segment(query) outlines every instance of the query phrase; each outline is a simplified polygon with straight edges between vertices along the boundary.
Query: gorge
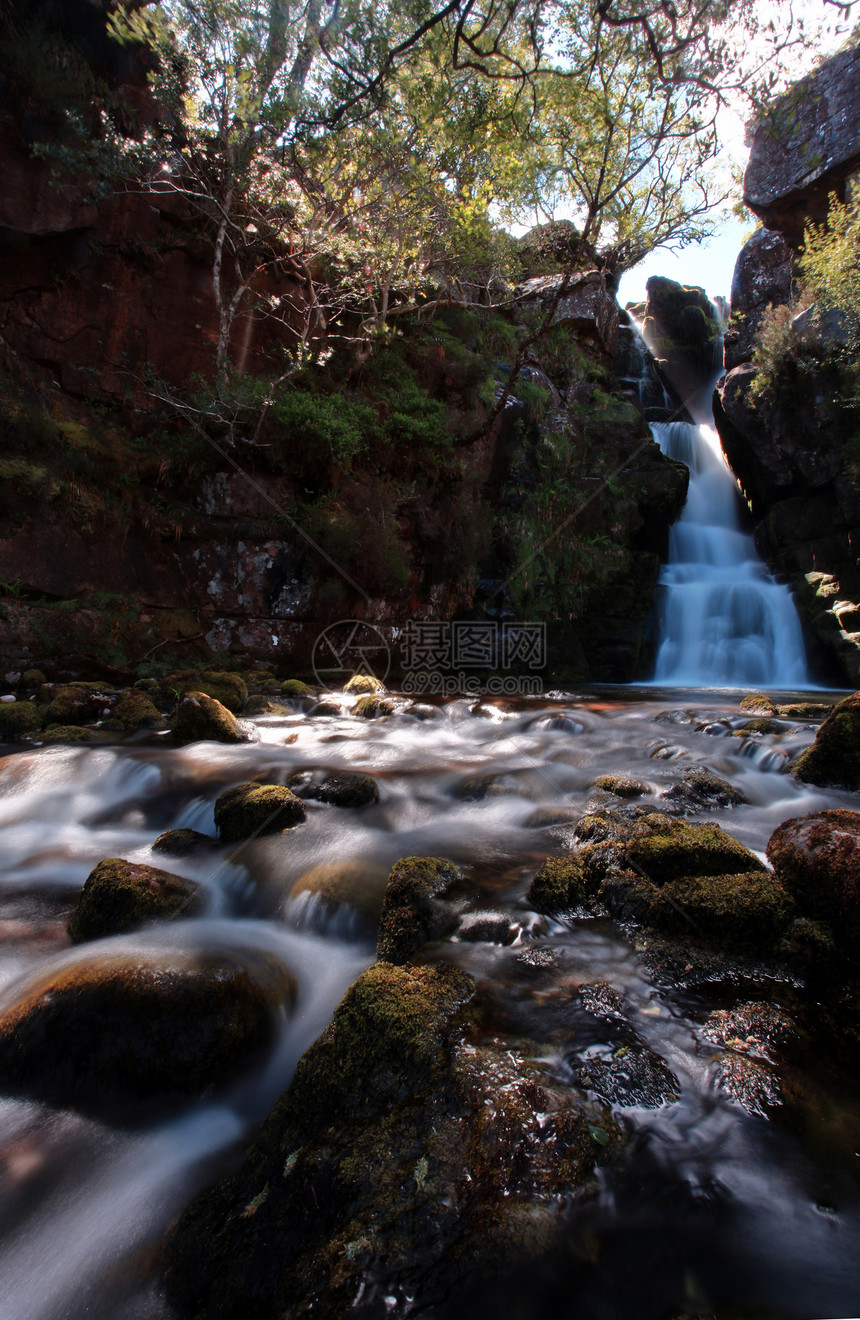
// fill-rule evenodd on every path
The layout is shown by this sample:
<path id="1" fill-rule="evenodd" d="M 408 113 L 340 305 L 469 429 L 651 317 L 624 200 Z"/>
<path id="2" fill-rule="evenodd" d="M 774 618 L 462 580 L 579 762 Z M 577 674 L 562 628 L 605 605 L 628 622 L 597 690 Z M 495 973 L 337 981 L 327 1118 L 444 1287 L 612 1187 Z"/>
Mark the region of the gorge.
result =
<path id="1" fill-rule="evenodd" d="M 221 333 L 206 226 L 177 190 L 104 188 L 56 164 L 57 104 L 26 85 L 27 7 L 16 4 L 0 93 L 2 363 L 0 489 L 0 1277 L 2 1320 L 297 1320 L 849 1320 L 860 1294 L 857 1071 L 860 1064 L 860 626 L 853 412 L 826 333 L 789 330 L 791 352 L 773 367 L 759 332 L 810 312 L 791 303 L 805 224 L 826 219 L 828 192 L 848 197 L 860 157 L 856 43 L 809 75 L 786 150 L 779 111 L 754 140 L 745 194 L 762 221 L 739 257 L 722 362 L 724 314 L 701 290 L 653 278 L 645 304 L 620 308 L 612 252 L 591 250 L 571 221 L 542 224 L 503 246 L 510 282 L 484 304 L 461 293 L 486 258 L 486 231 L 458 232 L 465 273 L 433 270 L 435 308 L 392 317 L 364 340 L 353 302 L 323 304 L 336 261 L 308 276 L 328 328 L 280 393 L 270 384 L 296 334 L 308 282 L 281 248 L 229 346 L 242 354 L 236 395 L 209 380 Z M 33 6 L 70 64 L 98 72 L 127 148 L 167 118 L 145 44 L 116 41 L 108 2 Z M 290 308 L 272 330 L 270 298 Z"/>

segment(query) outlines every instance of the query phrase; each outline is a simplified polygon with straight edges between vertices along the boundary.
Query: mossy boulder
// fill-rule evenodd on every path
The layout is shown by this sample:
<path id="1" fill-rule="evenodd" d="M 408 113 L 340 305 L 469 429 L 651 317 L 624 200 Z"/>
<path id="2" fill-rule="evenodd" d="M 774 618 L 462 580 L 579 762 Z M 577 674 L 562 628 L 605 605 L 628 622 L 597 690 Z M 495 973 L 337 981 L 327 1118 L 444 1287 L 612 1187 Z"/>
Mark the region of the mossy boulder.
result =
<path id="1" fill-rule="evenodd" d="M 621 798 L 633 798 L 645 795 L 649 792 L 649 785 L 629 776 L 617 774 L 606 774 L 598 777 L 594 782 L 594 788 L 611 793 Z"/>
<path id="2" fill-rule="evenodd" d="M 775 735 L 784 732 L 784 726 L 778 720 L 774 719 L 761 717 L 745 721 L 738 730 L 732 731 L 734 737 L 746 738 L 754 735 Z"/>
<path id="3" fill-rule="evenodd" d="M 385 868 L 360 859 L 344 859 L 321 863 L 305 871 L 291 888 L 290 899 L 296 899 L 305 895 L 318 897 L 327 911 L 332 912 L 344 904 L 356 912 L 374 929 L 378 921 L 388 880 L 388 873 Z"/>
<path id="4" fill-rule="evenodd" d="M 93 689 L 93 685 L 73 684 L 55 686 L 51 689 L 49 703 L 43 715 L 43 726 L 49 726 L 53 724 L 64 726 L 83 725 L 98 718 L 105 704 L 100 692 Z"/>
<path id="5" fill-rule="evenodd" d="M 618 1130 L 604 1110 L 590 1117 L 547 1073 L 501 1041 L 496 1048 L 461 1045 L 464 1010 L 474 987 L 470 977 L 448 966 L 397 967 L 382 962 L 364 972 L 346 994 L 324 1035 L 301 1058 L 293 1082 L 267 1119 L 236 1174 L 205 1192 L 187 1209 L 169 1235 L 162 1261 L 167 1294 L 181 1314 L 228 1320 L 247 1315 L 249 1296 L 259 1316 L 314 1316 L 321 1320 L 338 1320 L 364 1309 L 356 1298 L 410 1295 L 417 1311 L 431 1310 L 440 1296 L 457 1295 L 468 1272 L 496 1271 L 513 1257 L 526 1260 L 555 1245 L 563 1220 L 559 1207 L 591 1185 L 595 1164 L 618 1146 Z"/>
<path id="6" fill-rule="evenodd" d="M 260 785 L 254 782 L 246 782 L 227 790 L 216 799 L 214 811 L 215 823 L 223 842 L 237 842 L 253 836 L 280 833 L 301 823 L 305 818 L 305 805 L 289 788 L 279 785 Z"/>
<path id="7" fill-rule="evenodd" d="M 838 702 L 819 729 L 814 743 L 795 760 L 789 772 L 800 780 L 820 786 L 842 787 L 854 791 L 860 789 L 860 691 Z"/>
<path id="8" fill-rule="evenodd" d="M 615 872 L 608 874 L 599 891 L 600 898 L 618 919 L 652 927 L 681 939 L 712 944 L 724 949 L 754 952 L 768 947 L 773 951 L 794 916 L 794 902 L 776 877 L 763 870 L 722 875 L 682 876 L 658 886 L 636 873 Z"/>
<path id="9" fill-rule="evenodd" d="M 383 901 L 380 917 L 377 956 L 381 961 L 402 964 L 429 940 L 438 938 L 455 924 L 452 910 L 439 896 L 459 875 L 457 868 L 444 858 L 406 857 L 396 862 L 390 874 Z"/>
<path id="10" fill-rule="evenodd" d="M 79 961 L 36 980 L 0 1018 L 0 1074 L 5 1092 L 98 1111 L 113 1102 L 200 1095 L 205 1089 L 233 1077 L 274 1040 L 277 1020 L 295 998 L 296 984 L 293 975 L 273 958 L 239 959 L 236 955 L 175 953 L 163 954 L 116 954 Z"/>
<path id="11" fill-rule="evenodd" d="M 181 857 L 189 855 L 204 848 L 217 846 L 217 840 L 213 837 L 198 831 L 188 828 L 181 828 L 166 831 L 157 837 L 152 846 L 152 852 L 172 856 Z"/>
<path id="12" fill-rule="evenodd" d="M 26 691 L 38 691 L 47 681 L 46 675 L 39 668 L 29 668 L 22 673 L 20 684 L 20 688 Z"/>
<path id="13" fill-rule="evenodd" d="M 343 688 L 344 692 L 356 695 L 375 694 L 383 693 L 385 689 L 384 684 L 373 675 L 357 674 L 352 676 Z"/>
<path id="14" fill-rule="evenodd" d="M 747 800 L 741 792 L 732 785 L 730 781 L 702 768 L 697 767 L 686 770 L 680 781 L 666 790 L 665 797 L 682 807 L 691 810 L 715 807 L 734 807 L 744 804 Z"/>
<path id="15" fill-rule="evenodd" d="M 755 693 L 744 697 L 740 703 L 740 710 L 754 714 L 771 715 L 776 714 L 776 708 L 771 698 L 767 694 Z"/>
<path id="16" fill-rule="evenodd" d="M 185 745 L 200 741 L 213 741 L 231 744 L 250 742 L 250 736 L 240 727 L 233 714 L 219 701 L 200 691 L 193 691 L 185 694 L 180 700 L 170 721 L 170 728 L 174 744 Z"/>
<path id="17" fill-rule="evenodd" d="M 280 686 L 280 694 L 286 698 L 295 699 L 312 698 L 315 694 L 315 690 L 309 685 L 300 680 L 294 678 L 285 680 Z"/>
<path id="18" fill-rule="evenodd" d="M 17 742 L 38 731 L 42 723 L 39 712 L 33 703 L 26 701 L 0 702 L 0 742 Z"/>
<path id="19" fill-rule="evenodd" d="M 295 783 L 291 780 L 290 785 L 302 798 L 315 800 L 343 808 L 358 808 L 373 804 L 379 800 L 379 793 L 376 781 L 372 776 L 359 774 L 334 772 L 321 779 L 299 775 L 295 777 Z"/>
<path id="20" fill-rule="evenodd" d="M 75 726 L 51 725 L 39 735 L 39 742 L 73 745 L 78 744 L 87 744 L 110 741 L 109 734 L 87 727 Z"/>
<path id="21" fill-rule="evenodd" d="M 137 688 L 132 688 L 124 691 L 110 712 L 110 724 L 117 724 L 120 728 L 130 730 L 142 728 L 159 729 L 164 727 L 164 721 L 159 711 L 147 693 Z"/>
<path id="22" fill-rule="evenodd" d="M 527 894 L 528 903 L 536 911 L 552 915 L 582 905 L 588 894 L 585 873 L 582 862 L 577 856 L 548 857 L 532 879 Z"/>
<path id="23" fill-rule="evenodd" d="M 362 718 L 371 719 L 394 714 L 396 709 L 395 703 L 391 700 L 375 694 L 360 697 L 353 707 L 353 714 Z"/>
<path id="24" fill-rule="evenodd" d="M 580 851 L 589 878 L 600 880 L 612 868 L 636 871 L 658 886 L 685 876 L 720 875 L 767 870 L 764 864 L 750 851 L 714 823 L 695 825 L 655 813 L 618 828 L 611 840 L 585 845 Z"/>
<path id="25" fill-rule="evenodd" d="M 150 921 L 173 917 L 182 912 L 192 916 L 201 907 L 197 887 L 192 881 L 146 865 L 111 857 L 100 862 L 89 875 L 80 894 L 69 928 L 69 934 L 73 943 L 79 943 L 133 930 Z"/>
<path id="26" fill-rule="evenodd" d="M 853 926 L 860 918 L 860 813 L 842 809 L 831 809 L 784 821 L 772 835 L 767 846 L 767 855 L 781 881 L 794 897 L 802 913 L 814 919 L 838 922 L 848 920 Z"/>
<path id="27" fill-rule="evenodd" d="M 218 701 L 234 714 L 241 713 L 248 698 L 248 688 L 240 674 L 218 671 L 206 671 L 196 685 L 197 690 Z"/>

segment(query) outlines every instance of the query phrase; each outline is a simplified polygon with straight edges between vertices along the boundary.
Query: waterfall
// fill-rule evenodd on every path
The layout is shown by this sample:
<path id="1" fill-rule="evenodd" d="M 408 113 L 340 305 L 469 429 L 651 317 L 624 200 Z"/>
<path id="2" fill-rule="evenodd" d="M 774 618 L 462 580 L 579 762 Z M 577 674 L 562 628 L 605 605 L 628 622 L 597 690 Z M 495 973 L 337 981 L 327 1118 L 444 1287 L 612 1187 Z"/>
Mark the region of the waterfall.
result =
<path id="1" fill-rule="evenodd" d="M 713 426 L 674 422 L 651 422 L 651 430 L 663 453 L 686 464 L 690 471 L 689 494 L 682 513 L 670 531 L 668 559 L 659 578 L 660 637 L 654 681 L 683 686 L 702 686 L 795 688 L 809 685 L 803 640 L 795 607 L 787 587 L 776 582 L 758 555 L 751 532 L 743 527 L 740 495 Z"/>

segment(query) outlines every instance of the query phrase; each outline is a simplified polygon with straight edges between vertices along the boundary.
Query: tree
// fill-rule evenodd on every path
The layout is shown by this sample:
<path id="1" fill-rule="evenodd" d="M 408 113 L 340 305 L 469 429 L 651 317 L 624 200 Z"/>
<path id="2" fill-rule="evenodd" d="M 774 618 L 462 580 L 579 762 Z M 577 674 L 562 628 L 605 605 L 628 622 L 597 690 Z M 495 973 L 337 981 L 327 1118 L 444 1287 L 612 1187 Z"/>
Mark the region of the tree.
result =
<path id="1" fill-rule="evenodd" d="M 850 197 L 844 204 L 831 196 L 826 225 L 807 227 L 799 266 L 805 294 L 809 294 L 822 311 L 833 310 L 839 313 L 850 341 L 855 345 L 860 344 L 860 201 Z"/>

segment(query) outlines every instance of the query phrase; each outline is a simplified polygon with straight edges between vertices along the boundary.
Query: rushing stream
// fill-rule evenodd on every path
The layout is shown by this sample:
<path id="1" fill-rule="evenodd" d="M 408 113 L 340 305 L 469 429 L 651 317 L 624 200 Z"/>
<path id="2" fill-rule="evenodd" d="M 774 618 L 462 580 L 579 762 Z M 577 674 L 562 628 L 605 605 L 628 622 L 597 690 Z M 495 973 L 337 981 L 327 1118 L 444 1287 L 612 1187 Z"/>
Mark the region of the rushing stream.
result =
<path id="1" fill-rule="evenodd" d="M 505 1029 L 555 1042 L 545 1062 L 565 1085 L 578 1085 L 570 1054 L 605 1054 L 608 1039 L 588 1038 L 569 998 L 571 987 L 607 981 L 622 993 L 635 1029 L 681 1081 L 678 1103 L 618 1110 L 632 1136 L 620 1168 L 606 1174 L 599 1195 L 576 1210 L 568 1229 L 582 1248 L 509 1294 L 509 1314 L 656 1320 L 679 1309 L 756 1304 L 784 1320 L 858 1315 L 860 1287 L 859 1097 L 837 1072 L 800 1078 L 792 1123 L 781 1122 L 779 1105 L 750 1113 L 720 1088 L 721 1050 L 701 1032 L 707 1013 L 745 995 L 791 1005 L 796 990 L 762 967 L 755 986 L 659 984 L 628 937 L 606 918 L 554 921 L 529 911 L 524 896 L 535 866 L 564 839 L 564 826 L 546 826 L 547 809 L 575 821 L 595 799 L 594 779 L 613 770 L 644 780 L 654 801 L 692 765 L 706 766 L 739 787 L 749 805 L 705 813 L 758 853 L 782 820 L 833 805 L 856 807 L 852 794 L 811 789 L 783 773 L 791 755 L 812 740 L 814 725 L 782 719 L 779 734 L 733 738 L 745 718 L 733 696 L 641 689 L 587 693 L 499 706 L 456 700 L 371 721 L 354 718 L 348 696 L 339 715 L 312 717 L 302 709 L 257 720 L 262 741 L 241 748 L 201 743 L 178 751 L 156 734 L 118 747 L 34 749 L 0 760 L 0 815 L 6 843 L 0 859 L 0 1008 L 17 1001 L 34 975 L 92 954 L 92 944 L 72 950 L 64 929 L 79 888 L 95 863 L 112 855 L 168 867 L 206 885 L 209 911 L 99 944 L 104 948 L 260 951 L 283 961 L 298 978 L 298 1002 L 268 1057 L 225 1093 L 177 1112 L 110 1123 L 20 1100 L 0 1101 L 0 1315 L 3 1320 L 163 1320 L 170 1314 L 152 1279 L 157 1244 L 168 1222 L 199 1188 L 235 1166 L 243 1141 L 288 1082 L 298 1056 L 325 1026 L 346 987 L 374 958 L 373 934 L 345 909 L 333 917 L 288 896 L 297 876 L 318 863 L 346 858 L 366 864 L 370 884 L 404 854 L 445 855 L 466 869 L 460 933 L 429 953 L 465 965 L 496 1004 Z M 379 779 L 380 803 L 354 811 L 309 802 L 306 824 L 286 835 L 168 862 L 150 853 L 160 831 L 185 825 L 213 833 L 213 799 L 228 785 L 256 776 L 278 783 L 309 767 L 368 771 Z"/>

